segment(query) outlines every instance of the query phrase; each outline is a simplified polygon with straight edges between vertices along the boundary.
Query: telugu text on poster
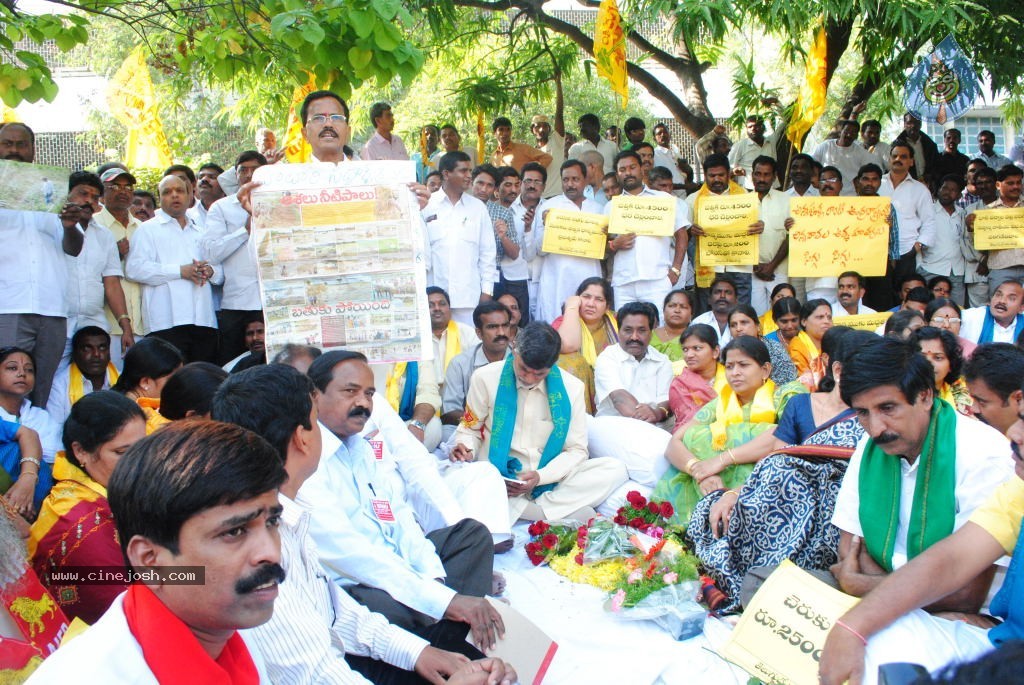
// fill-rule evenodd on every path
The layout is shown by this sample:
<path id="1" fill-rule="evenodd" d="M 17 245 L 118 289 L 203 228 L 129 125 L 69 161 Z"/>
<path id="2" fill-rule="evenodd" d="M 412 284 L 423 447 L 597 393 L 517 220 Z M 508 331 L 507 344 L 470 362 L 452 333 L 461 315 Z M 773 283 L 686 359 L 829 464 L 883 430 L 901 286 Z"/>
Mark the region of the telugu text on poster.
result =
<path id="1" fill-rule="evenodd" d="M 789 275 L 795 277 L 837 277 L 845 271 L 855 271 L 864 276 L 885 276 L 888 253 L 890 199 L 886 197 L 843 197 L 791 198 L 790 212 L 794 222 L 789 232 Z"/>
<path id="2" fill-rule="evenodd" d="M 542 252 L 596 259 L 604 259 L 607 241 L 606 230 L 609 222 L 608 217 L 599 214 L 553 209 L 546 212 L 544 219 L 544 234 Z"/>
<path id="3" fill-rule="evenodd" d="M 974 245 L 976 250 L 995 250 L 1024 248 L 1024 208 L 1006 208 L 998 209 L 979 210 L 974 213 Z"/>
<path id="4" fill-rule="evenodd" d="M 636 235 L 671 237 L 675 232 L 676 208 L 677 199 L 673 196 L 634 196 L 624 193 L 611 199 L 612 208 L 610 218 L 609 233 L 618 235 L 632 233 Z"/>
<path id="5" fill-rule="evenodd" d="M 290 342 L 325 348 L 342 348 L 362 352 L 373 362 L 407 361 L 433 358 L 425 292 L 425 262 L 418 207 L 405 182 L 415 179 L 413 165 L 408 162 L 356 162 L 337 165 L 317 164 L 276 165 L 261 167 L 254 178 L 263 184 L 252 194 L 254 243 L 266 321 L 268 357 Z"/>
<path id="6" fill-rule="evenodd" d="M 700 198 L 700 225 L 706 235 L 698 237 L 699 263 L 703 267 L 720 266 L 752 265 L 758 263 L 759 236 L 749 234 L 749 226 L 758 221 L 758 197 L 754 192 L 745 194 L 709 195 Z"/>

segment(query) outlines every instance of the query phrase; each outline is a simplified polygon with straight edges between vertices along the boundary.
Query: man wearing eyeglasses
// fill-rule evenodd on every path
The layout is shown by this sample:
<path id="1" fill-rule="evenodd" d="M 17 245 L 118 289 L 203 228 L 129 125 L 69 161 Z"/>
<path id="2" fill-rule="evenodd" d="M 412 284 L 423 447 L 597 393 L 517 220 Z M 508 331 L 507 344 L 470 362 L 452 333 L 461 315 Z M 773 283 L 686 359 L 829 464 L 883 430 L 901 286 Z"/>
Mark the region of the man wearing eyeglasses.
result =
<path id="1" fill-rule="evenodd" d="M 120 163 L 110 163 L 101 166 L 98 171 L 103 186 L 102 209 L 93 216 L 93 221 L 110 231 L 116 241 L 122 270 L 130 249 L 131 239 L 141 223 L 130 211 L 137 179 Z M 141 289 L 138 283 L 125 278 L 121 282 L 127 308 L 124 314 L 130 321 L 133 330 L 144 330 Z M 108 306 L 106 310 L 108 327 L 111 332 L 111 358 L 116 367 L 120 368 L 125 351 L 122 347 L 122 338 L 124 330 L 118 317 Z"/>
<path id="2" fill-rule="evenodd" d="M 312 148 L 313 154 L 313 161 L 337 163 L 356 159 L 354 151 L 347 146 L 351 133 L 349 125 L 349 110 L 344 100 L 335 93 L 325 90 L 312 92 L 305 99 L 300 110 L 300 115 L 304 123 L 302 130 L 303 135 Z"/>

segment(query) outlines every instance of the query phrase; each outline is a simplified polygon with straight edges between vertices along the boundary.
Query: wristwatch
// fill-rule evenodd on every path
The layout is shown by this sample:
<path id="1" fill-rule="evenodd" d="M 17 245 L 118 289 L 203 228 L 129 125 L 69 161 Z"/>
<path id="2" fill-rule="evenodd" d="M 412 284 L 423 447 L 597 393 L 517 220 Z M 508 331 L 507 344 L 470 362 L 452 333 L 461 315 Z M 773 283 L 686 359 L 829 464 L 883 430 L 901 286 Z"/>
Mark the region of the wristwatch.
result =
<path id="1" fill-rule="evenodd" d="M 671 266 L 673 267 L 670 267 L 670 271 L 674 273 L 674 274 L 678 276 L 681 275 L 681 269 L 675 266 Z"/>
<path id="2" fill-rule="evenodd" d="M 425 431 L 426 425 L 417 419 L 413 419 L 409 424 L 423 431 Z"/>

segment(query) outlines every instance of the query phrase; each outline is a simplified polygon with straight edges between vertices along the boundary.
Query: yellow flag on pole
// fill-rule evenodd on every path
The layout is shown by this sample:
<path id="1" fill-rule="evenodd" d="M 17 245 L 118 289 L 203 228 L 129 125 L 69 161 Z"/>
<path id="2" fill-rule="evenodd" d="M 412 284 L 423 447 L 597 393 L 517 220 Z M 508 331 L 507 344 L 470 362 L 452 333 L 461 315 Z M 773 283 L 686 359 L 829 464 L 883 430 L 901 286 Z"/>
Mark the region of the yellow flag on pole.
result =
<path id="1" fill-rule="evenodd" d="M 285 156 L 289 163 L 302 163 L 309 162 L 312 157 L 312 148 L 301 133 L 304 124 L 301 120 L 301 106 L 306 96 L 317 88 L 313 74 L 309 74 L 308 82 L 303 86 L 295 87 L 290 108 L 284 144 Z"/>
<path id="2" fill-rule="evenodd" d="M 594 53 L 598 75 L 609 82 L 613 90 L 622 97 L 622 107 L 625 108 L 628 100 L 628 88 L 625 37 L 616 0 L 602 0 L 597 16 L 594 41 Z"/>
<path id="3" fill-rule="evenodd" d="M 152 82 L 143 50 L 140 45 L 125 60 L 108 85 L 107 100 L 111 114 L 129 129 L 125 161 L 130 168 L 164 168 L 172 163 L 172 154 L 160 120 Z"/>
<path id="4" fill-rule="evenodd" d="M 824 112 L 826 104 L 827 82 L 826 78 L 827 64 L 827 42 L 824 24 L 816 32 L 813 45 L 806 58 L 805 79 L 800 90 L 787 131 L 787 137 L 796 150 L 800 151 L 802 139 Z"/>
<path id="5" fill-rule="evenodd" d="M 0 100 L 0 123 L 9 123 L 18 122 L 19 120 L 17 113 L 14 109 L 8 106 Z"/>

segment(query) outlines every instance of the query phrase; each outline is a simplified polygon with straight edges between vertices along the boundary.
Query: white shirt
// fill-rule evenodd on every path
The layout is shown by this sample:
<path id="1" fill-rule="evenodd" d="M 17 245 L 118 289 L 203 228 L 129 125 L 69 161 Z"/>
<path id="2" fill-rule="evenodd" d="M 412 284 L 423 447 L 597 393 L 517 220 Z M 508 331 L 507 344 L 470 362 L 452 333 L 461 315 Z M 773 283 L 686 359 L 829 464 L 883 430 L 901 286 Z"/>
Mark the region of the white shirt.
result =
<path id="1" fill-rule="evenodd" d="M 64 318 L 67 314 L 66 296 L 68 275 L 63 243 L 64 233 L 63 225 L 55 213 L 19 211 L 0 208 L 0 236 L 7 249 L 0 250 L 0 314 L 34 314 Z"/>
<path id="2" fill-rule="evenodd" d="M 785 227 L 785 221 L 789 216 L 789 197 L 777 189 L 771 189 L 759 202 L 759 219 L 764 222 L 764 230 L 759 237 L 759 262 L 767 262 L 774 258 L 781 246 L 788 238 L 788 232 Z M 776 274 L 784 276 L 788 271 L 788 256 L 776 268 Z"/>
<path id="3" fill-rule="evenodd" d="M 889 160 L 891 149 L 890 143 L 880 141 L 873 146 L 873 149 L 869 149 L 862 139 L 858 143 L 867 151 L 875 157 L 875 162 L 882 168 L 883 172 L 888 172 L 889 168 Z"/>
<path id="4" fill-rule="evenodd" d="M 841 195 L 846 196 L 855 196 L 854 179 L 863 165 L 871 163 L 877 163 L 877 157 L 855 142 L 847 147 L 840 147 L 836 139 L 829 139 L 819 144 L 812 154 L 813 158 L 824 166 L 834 166 L 841 172 L 843 180 Z"/>
<path id="5" fill-rule="evenodd" d="M 541 151 L 551 155 L 552 159 L 547 168 L 547 178 L 544 191 L 542 193 L 542 199 L 558 195 L 561 191 L 560 166 L 564 163 L 566 150 L 564 137 L 552 129 L 549 134 L 548 141 L 542 146 L 537 146 Z"/>
<path id="6" fill-rule="evenodd" d="M 691 324 L 705 324 L 711 326 L 719 336 L 719 346 L 723 349 L 732 339 L 731 330 L 727 324 L 723 330 L 721 330 L 713 311 L 708 311 L 692 319 Z"/>
<path id="7" fill-rule="evenodd" d="M 890 174 L 886 174 L 883 178 L 878 192 L 880 196 L 890 196 L 897 216 L 899 228 L 899 254 L 904 255 L 913 250 L 915 242 L 919 242 L 928 247 L 935 246 L 934 210 L 931 194 L 925 185 L 907 176 L 898 186 L 894 188 Z"/>
<path id="8" fill-rule="evenodd" d="M 454 205 L 442 189 L 435 192 L 421 214 L 425 222 L 431 262 L 430 277 L 431 283 L 445 290 L 451 298 L 450 306 L 457 309 L 476 308 L 481 293 L 492 294 L 494 284 L 498 279 L 493 225 L 485 204 L 465 192 Z"/>
<path id="9" fill-rule="evenodd" d="M 974 343 L 981 344 L 980 340 L 988 305 L 961 310 L 961 328 L 959 336 Z M 993 318 L 993 327 L 992 340 L 986 342 L 998 342 L 1015 344 L 1016 340 L 1015 336 L 1016 326 L 1014 319 L 1007 328 L 1002 326 Z"/>
<path id="10" fill-rule="evenodd" d="M 408 160 L 409 156 L 405 146 L 402 140 L 398 135 L 392 134 L 390 142 L 379 133 L 375 131 L 373 135 L 366 143 L 362 149 L 362 158 L 367 161 L 380 160 Z"/>
<path id="11" fill-rule="evenodd" d="M 668 273 L 673 264 L 675 245 L 675 236 L 650 236 L 640 235 L 635 238 L 633 248 L 621 249 L 614 253 L 611 284 L 616 287 L 644 280 L 668 279 Z M 687 228 L 692 224 L 690 211 L 685 201 L 663 192 L 644 186 L 632 197 L 672 197 L 676 204 L 676 212 L 673 225 L 677 230 Z M 611 216 L 613 202 L 609 202 L 603 209 L 604 215 Z M 627 227 L 614 227 L 614 230 L 624 233 L 629 231 Z M 680 269 L 684 269 L 686 256 Z"/>
<path id="12" fill-rule="evenodd" d="M 197 197 L 193 206 L 186 210 L 186 215 L 193 220 L 200 229 L 205 229 L 207 217 L 209 211 Z"/>
<path id="13" fill-rule="evenodd" d="M 528 231 L 524 220 L 528 209 L 523 203 L 520 195 L 509 205 L 516 222 L 516 228 L 518 235 L 522 236 L 520 247 L 520 259 L 525 260 L 528 271 L 528 277 L 535 282 L 539 279 L 544 258 L 538 255 L 540 244 L 535 237 L 536 228 L 540 222 L 540 217 L 536 210 L 540 209 L 541 200 L 536 207 L 534 217 Z"/>
<path id="14" fill-rule="evenodd" d="M 681 184 L 686 182 L 686 177 L 678 168 L 677 161 L 681 156 L 677 147 L 672 143 L 670 148 L 658 145 L 654 146 L 654 166 L 662 166 L 670 170 L 672 174 L 673 184 Z"/>
<path id="15" fill-rule="evenodd" d="M 65 254 L 68 272 L 67 302 L 68 306 L 68 335 L 69 339 L 80 327 L 97 326 L 109 332 L 109 326 L 104 307 L 105 300 L 104 277 L 124 277 L 115 239 L 110 231 L 93 220 L 84 234 L 82 253 L 75 257 Z"/>
<path id="16" fill-rule="evenodd" d="M 102 683 L 109 685 L 160 685 L 147 664 L 139 644 L 130 630 L 123 608 L 125 594 L 121 593 L 113 602 L 108 610 L 90 627 L 73 640 L 66 643 L 43 661 L 27 682 L 33 685 L 61 685 L 69 682 Z M 262 685 L 271 683 L 262 658 L 253 640 L 242 631 L 238 634 L 244 640 L 259 674 L 259 681 Z"/>
<path id="17" fill-rule="evenodd" d="M 965 272 L 965 260 L 961 246 L 965 231 L 965 214 L 963 209 L 954 205 L 954 211 L 950 215 L 937 200 L 933 205 L 934 214 L 935 242 L 918 256 L 919 268 L 930 273 L 945 276 L 963 276 Z"/>
<path id="18" fill-rule="evenodd" d="M 287 572 L 287 579 L 280 585 L 271 620 L 246 632 L 263 654 L 269 676 L 276 683 L 303 683 L 320 682 L 341 685 L 362 685 L 371 682 L 347 665 L 345 653 L 370 657 L 410 672 L 428 642 L 390 623 L 383 615 L 372 612 L 330 581 L 320 562 L 316 546 L 308 532 L 310 514 L 299 504 L 280 493 L 279 498 L 282 507 L 282 524 L 279 528 L 281 544 L 281 564 Z"/>
<path id="19" fill-rule="evenodd" d="M 567 159 L 579 159 L 582 154 L 589 150 L 594 150 L 600 153 L 604 160 L 604 174 L 614 171 L 614 160 L 619 151 L 613 142 L 602 137 L 596 145 L 584 138 L 573 144 L 569 149 Z"/>
<path id="20" fill-rule="evenodd" d="M 838 300 L 830 302 L 833 318 L 857 315 L 877 313 L 877 311 L 864 305 L 862 300 L 858 300 L 857 311 L 853 314 L 849 313 Z"/>
<path id="21" fill-rule="evenodd" d="M 626 390 L 641 404 L 655 404 L 667 401 L 669 389 L 673 378 L 671 362 L 666 356 L 652 347 L 648 347 L 646 355 L 639 361 L 617 343 L 609 346 L 599 354 L 595 363 L 595 381 L 597 408 L 596 416 L 620 416 L 613 404 L 609 394 L 616 390 Z"/>
<path id="22" fill-rule="evenodd" d="M 146 329 L 143 333 L 166 330 L 177 326 L 192 325 L 217 328 L 210 283 L 201 286 L 180 277 L 180 266 L 205 259 L 201 244 L 204 232 L 190 219 L 183 229 L 177 220 L 158 208 L 155 217 L 143 223 L 135 233 L 126 264 L 126 276 L 142 284 L 143 313 Z M 215 279 L 219 280 L 219 267 L 215 266 Z"/>
<path id="23" fill-rule="evenodd" d="M 748 136 L 745 136 L 736 142 L 731 149 L 728 156 L 729 162 L 732 168 L 740 167 L 744 169 L 745 175 L 742 180 L 742 185 L 749 190 L 753 190 L 752 171 L 753 161 L 759 156 L 764 155 L 776 159 L 776 145 L 780 129 L 769 136 L 765 136 L 763 144 L 759 145 Z"/>
<path id="24" fill-rule="evenodd" d="M 445 360 L 448 330 L 446 326 L 439 337 L 432 333 L 431 338 L 434 354 L 433 364 L 436 378 L 440 380 L 442 385 L 446 373 Z M 456 326 L 459 333 L 460 353 L 469 349 L 479 341 L 474 329 L 467 325 L 456 321 Z"/>
<path id="25" fill-rule="evenodd" d="M 802 194 L 798 193 L 795 187 L 791 187 L 785 191 L 785 194 L 790 197 L 820 197 L 820 191 L 812 185 L 808 187 L 806 192 Z"/>
<path id="26" fill-rule="evenodd" d="M 434 579 L 447 575 L 433 544 L 426 538 L 417 521 L 412 507 L 405 501 L 397 465 L 391 455 L 382 453 L 378 460 L 368 441 L 356 435 L 339 441 L 337 450 L 328 457 L 322 457 L 317 472 L 299 489 L 298 500 L 312 512 L 311 533 L 319 550 L 321 562 L 333 580 L 341 585 L 363 584 L 386 591 L 398 602 L 437 619 L 441 618 L 457 593 Z M 394 521 L 381 520 L 375 512 L 375 501 L 379 509 L 389 509 Z"/>
<path id="27" fill-rule="evenodd" d="M 510 259 L 506 253 L 500 261 L 500 271 L 508 281 L 521 281 L 530 279 L 530 262 L 536 255 L 539 245 L 535 245 L 535 231 L 526 232 L 524 219 L 526 210 L 518 197 L 506 208 L 512 212 L 513 218 L 513 227 L 517 235 L 520 249 L 519 255 L 514 259 Z M 533 225 L 537 224 L 536 220 Z"/>
<path id="28" fill-rule="evenodd" d="M 39 435 L 42 447 L 43 460 L 48 463 L 53 463 L 57 452 L 63 450 L 62 435 L 62 424 L 58 424 L 46 410 L 32 405 L 30 400 L 26 398 L 22 402 L 19 412 L 21 416 L 14 416 L 0 406 L 0 419 L 19 424 L 36 431 Z"/>
<path id="29" fill-rule="evenodd" d="M 992 491 L 1014 474 L 1009 441 L 995 429 L 981 422 L 957 413 L 955 435 L 956 463 L 955 488 L 954 492 L 956 503 L 954 531 L 966 523 L 976 508 L 987 500 Z M 863 536 L 859 513 L 859 470 L 868 437 L 864 436 L 859 443 L 844 477 L 837 499 L 832 521 L 839 529 L 852 535 Z M 893 568 L 899 568 L 907 562 L 907 542 L 918 468 L 921 461 L 919 457 L 912 465 L 899 458 L 901 472 L 899 520 L 892 558 Z"/>
<path id="30" fill-rule="evenodd" d="M 540 284 L 533 298 L 536 302 L 537 319 L 549 322 L 553 321 L 562 313 L 562 306 L 568 297 L 573 295 L 581 282 L 588 278 L 602 275 L 600 260 L 568 255 L 541 252 L 544 236 L 544 218 L 547 211 L 554 209 L 572 212 L 604 213 L 603 207 L 592 200 L 584 199 L 580 207 L 563 194 L 543 201 L 537 209 L 534 224 L 534 240 L 541 259 L 541 267 L 538 279 Z"/>
<path id="31" fill-rule="evenodd" d="M 263 309 L 258 282 L 256 258 L 249 240 L 249 233 L 245 227 L 250 215 L 240 204 L 236 194 L 217 201 L 211 208 L 206 221 L 206 230 L 202 240 L 203 251 L 210 263 L 222 265 L 224 282 L 221 308 L 227 310 L 253 311 Z"/>
<path id="32" fill-rule="evenodd" d="M 75 361 L 58 371 L 53 380 L 49 397 L 47 402 L 46 409 L 52 420 L 62 427 L 70 413 L 71 405 L 69 394 L 70 376 L 70 370 Z M 83 378 L 83 390 L 86 395 L 92 393 L 95 389 L 92 383 L 87 378 Z M 109 366 L 100 390 L 107 390 L 111 387 Z"/>

